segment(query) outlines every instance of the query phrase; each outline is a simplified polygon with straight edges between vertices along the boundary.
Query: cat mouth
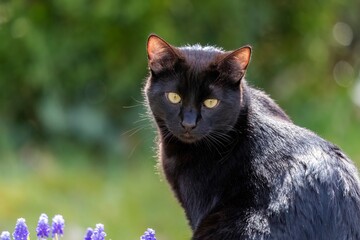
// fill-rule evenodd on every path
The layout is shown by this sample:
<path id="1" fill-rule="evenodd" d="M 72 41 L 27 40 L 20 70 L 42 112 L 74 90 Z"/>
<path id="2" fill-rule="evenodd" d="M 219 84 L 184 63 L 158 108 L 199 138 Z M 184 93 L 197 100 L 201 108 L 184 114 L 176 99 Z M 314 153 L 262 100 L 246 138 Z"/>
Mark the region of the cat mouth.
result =
<path id="1" fill-rule="evenodd" d="M 192 134 L 188 132 L 184 132 L 186 133 L 181 134 L 179 137 L 181 141 L 188 143 L 193 143 L 197 141 L 199 139 Z"/>

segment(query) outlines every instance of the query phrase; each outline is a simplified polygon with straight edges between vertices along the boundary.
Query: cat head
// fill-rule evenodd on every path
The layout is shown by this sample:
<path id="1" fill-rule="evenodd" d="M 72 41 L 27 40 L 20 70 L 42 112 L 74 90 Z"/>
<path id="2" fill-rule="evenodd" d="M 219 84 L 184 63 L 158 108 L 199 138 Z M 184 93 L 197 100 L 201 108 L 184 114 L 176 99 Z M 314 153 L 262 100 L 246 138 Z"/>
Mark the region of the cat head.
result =
<path id="1" fill-rule="evenodd" d="M 241 92 L 241 83 L 250 60 L 251 49 L 248 45 L 236 50 L 226 52 L 214 47 L 202 47 L 198 45 L 183 47 L 174 47 L 156 35 L 150 35 L 147 44 L 148 63 L 150 75 L 144 88 L 148 104 L 163 138 L 174 138 L 189 144 L 206 139 L 224 138 L 227 132 L 232 130 L 237 121 L 241 108 L 242 97 Z"/>

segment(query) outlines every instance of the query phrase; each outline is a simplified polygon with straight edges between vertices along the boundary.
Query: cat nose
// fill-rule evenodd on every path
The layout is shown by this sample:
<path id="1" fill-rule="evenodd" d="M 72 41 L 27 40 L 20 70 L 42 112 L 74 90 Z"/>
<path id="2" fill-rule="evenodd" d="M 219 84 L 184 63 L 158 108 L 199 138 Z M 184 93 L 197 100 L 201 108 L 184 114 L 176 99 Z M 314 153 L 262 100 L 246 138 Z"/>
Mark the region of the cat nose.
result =
<path id="1" fill-rule="evenodd" d="M 182 127 L 187 131 L 189 131 L 195 128 L 196 126 L 196 122 L 194 121 L 184 121 L 184 119 L 181 123 Z"/>
<path id="2" fill-rule="evenodd" d="M 181 123 L 182 127 L 187 131 L 189 131 L 195 128 L 197 124 L 197 114 L 195 112 L 191 111 L 186 111 L 185 113 L 184 111 L 183 119 Z"/>

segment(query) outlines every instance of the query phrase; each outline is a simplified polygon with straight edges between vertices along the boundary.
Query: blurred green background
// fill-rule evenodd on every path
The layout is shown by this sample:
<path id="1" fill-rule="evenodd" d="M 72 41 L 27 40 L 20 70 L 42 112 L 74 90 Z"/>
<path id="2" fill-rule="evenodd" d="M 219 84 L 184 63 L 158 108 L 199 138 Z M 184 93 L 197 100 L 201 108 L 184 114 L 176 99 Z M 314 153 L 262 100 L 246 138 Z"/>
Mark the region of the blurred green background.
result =
<path id="1" fill-rule="evenodd" d="M 247 76 L 249 83 L 266 91 L 281 105 L 297 124 L 310 129 L 338 145 L 360 166 L 360 0 L 252 1 L 210 0 L 188 1 L 72 0 L 13 0 L 0 0 L 0 230 L 12 230 L 18 217 L 26 217 L 32 238 L 36 237 L 34 230 L 39 216 L 43 211 L 51 217 L 57 213 L 62 214 L 66 220 L 65 240 L 82 239 L 86 228 L 100 222 L 104 224 L 109 239 L 138 239 L 147 227 L 155 228 L 159 240 L 190 239 L 190 232 L 184 215 L 163 178 L 155 169 L 154 128 L 146 117 L 141 90 L 147 71 L 145 44 L 149 33 L 156 33 L 174 45 L 180 45 L 200 43 L 220 46 L 228 50 L 250 43 L 254 50 Z"/>

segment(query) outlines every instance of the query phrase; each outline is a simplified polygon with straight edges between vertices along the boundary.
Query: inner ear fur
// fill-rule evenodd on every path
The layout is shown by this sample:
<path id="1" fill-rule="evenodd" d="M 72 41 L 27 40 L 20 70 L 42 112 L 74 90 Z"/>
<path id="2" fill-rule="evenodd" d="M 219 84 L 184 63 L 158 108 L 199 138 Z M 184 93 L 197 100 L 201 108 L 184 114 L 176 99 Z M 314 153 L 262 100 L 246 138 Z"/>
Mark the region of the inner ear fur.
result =
<path id="1" fill-rule="evenodd" d="M 250 61 L 252 48 L 248 45 L 245 46 L 233 51 L 225 53 L 219 61 L 218 66 L 218 70 L 222 73 L 227 75 L 232 79 L 235 81 L 239 81 L 243 78 L 245 74 Z"/>
<path id="2" fill-rule="evenodd" d="M 156 73 L 173 68 L 176 62 L 180 57 L 178 52 L 175 47 L 173 47 L 164 40 L 156 35 L 155 34 L 151 34 L 148 39 L 147 44 L 147 52 L 149 68 L 155 73 Z"/>

